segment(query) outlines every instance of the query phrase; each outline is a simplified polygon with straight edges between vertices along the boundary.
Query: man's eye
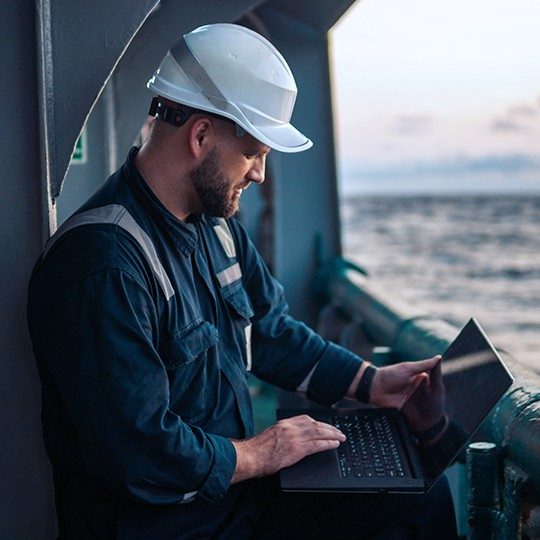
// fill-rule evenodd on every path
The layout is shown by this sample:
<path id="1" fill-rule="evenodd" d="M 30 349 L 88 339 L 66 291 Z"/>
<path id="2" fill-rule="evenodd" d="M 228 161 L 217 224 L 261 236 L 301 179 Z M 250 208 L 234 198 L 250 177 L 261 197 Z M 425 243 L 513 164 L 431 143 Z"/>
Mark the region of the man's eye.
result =
<path id="1" fill-rule="evenodd" d="M 255 153 L 246 153 L 244 154 L 246 158 L 252 160 L 250 159 L 254 159 L 259 155 Z"/>

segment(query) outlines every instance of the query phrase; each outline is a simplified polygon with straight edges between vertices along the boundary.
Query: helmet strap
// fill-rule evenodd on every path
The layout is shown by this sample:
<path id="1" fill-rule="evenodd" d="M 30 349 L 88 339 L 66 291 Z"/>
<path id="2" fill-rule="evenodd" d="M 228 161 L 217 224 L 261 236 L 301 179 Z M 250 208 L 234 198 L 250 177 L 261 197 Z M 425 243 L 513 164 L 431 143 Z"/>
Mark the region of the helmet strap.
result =
<path id="1" fill-rule="evenodd" d="M 162 103 L 158 97 L 153 97 L 148 114 L 151 116 L 168 123 L 174 126 L 179 127 L 183 125 L 193 113 L 189 113 L 182 109 L 178 108 L 174 108 Z"/>
<path id="2" fill-rule="evenodd" d="M 148 114 L 151 116 L 168 123 L 176 127 L 180 127 L 194 114 L 199 113 L 214 117 L 234 124 L 236 129 L 236 135 L 239 139 L 244 136 L 246 132 L 243 128 L 231 119 L 206 111 L 195 109 L 184 105 L 183 108 L 174 108 L 163 103 L 158 97 L 153 97 Z"/>

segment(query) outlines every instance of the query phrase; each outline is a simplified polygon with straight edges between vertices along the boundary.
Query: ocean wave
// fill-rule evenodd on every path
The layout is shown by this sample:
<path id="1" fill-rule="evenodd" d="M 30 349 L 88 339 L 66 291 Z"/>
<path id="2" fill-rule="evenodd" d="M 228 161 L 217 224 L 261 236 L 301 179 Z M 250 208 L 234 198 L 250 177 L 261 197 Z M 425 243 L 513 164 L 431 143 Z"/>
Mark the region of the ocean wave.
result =
<path id="1" fill-rule="evenodd" d="M 540 279 L 540 268 L 530 268 L 508 267 L 503 268 L 483 268 L 477 269 L 475 268 L 467 271 L 465 275 L 469 278 L 476 279 L 496 279 L 500 278 L 507 279 Z"/>

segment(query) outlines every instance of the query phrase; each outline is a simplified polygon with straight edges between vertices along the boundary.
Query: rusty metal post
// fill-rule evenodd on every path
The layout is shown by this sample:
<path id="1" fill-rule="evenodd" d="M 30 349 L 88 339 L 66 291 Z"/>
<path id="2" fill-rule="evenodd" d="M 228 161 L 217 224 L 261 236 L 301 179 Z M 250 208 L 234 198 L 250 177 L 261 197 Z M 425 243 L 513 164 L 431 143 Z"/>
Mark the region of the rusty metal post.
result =
<path id="1" fill-rule="evenodd" d="M 504 479 L 503 506 L 503 512 L 501 515 L 501 538 L 508 540 L 513 540 L 517 538 L 521 538 L 522 526 L 522 502 L 523 498 L 522 491 L 524 485 L 528 479 L 527 475 L 516 465 L 509 460 L 505 462 Z"/>
<path id="2" fill-rule="evenodd" d="M 468 540 L 490 540 L 500 538 L 497 534 L 499 517 L 498 456 L 497 446 L 493 443 L 480 442 L 470 444 L 467 450 L 467 474 L 469 482 L 469 497 L 468 501 L 469 521 L 469 527 Z"/>

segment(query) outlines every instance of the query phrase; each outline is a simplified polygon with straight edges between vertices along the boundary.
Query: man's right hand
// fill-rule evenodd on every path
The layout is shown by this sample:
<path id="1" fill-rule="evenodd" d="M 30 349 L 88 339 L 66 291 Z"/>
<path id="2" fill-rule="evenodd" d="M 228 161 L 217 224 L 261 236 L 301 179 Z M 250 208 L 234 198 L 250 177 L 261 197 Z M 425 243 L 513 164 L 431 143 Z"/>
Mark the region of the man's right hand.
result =
<path id="1" fill-rule="evenodd" d="M 337 448 L 346 438 L 343 433 L 331 425 L 317 421 L 306 415 L 301 415 L 280 421 L 253 438 L 239 441 L 235 440 L 231 441 L 235 447 L 237 454 L 237 464 L 232 479 L 232 484 L 251 478 L 271 475 L 283 468 L 292 465 L 308 455 L 327 450 Z"/>

